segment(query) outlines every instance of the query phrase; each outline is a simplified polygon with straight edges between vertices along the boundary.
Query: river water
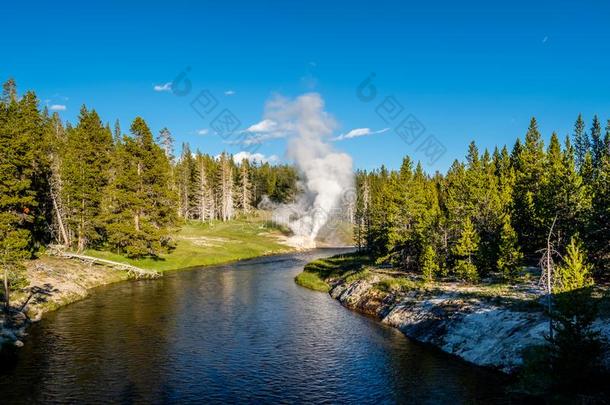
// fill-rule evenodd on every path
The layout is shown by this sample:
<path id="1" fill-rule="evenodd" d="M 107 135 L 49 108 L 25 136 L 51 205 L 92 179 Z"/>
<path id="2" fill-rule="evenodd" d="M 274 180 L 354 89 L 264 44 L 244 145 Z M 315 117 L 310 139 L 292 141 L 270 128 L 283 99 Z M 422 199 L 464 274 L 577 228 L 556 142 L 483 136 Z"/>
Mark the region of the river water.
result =
<path id="1" fill-rule="evenodd" d="M 412 342 L 398 331 L 375 320 L 344 308 L 326 294 L 308 290 L 296 285 L 292 280 L 309 260 L 338 253 L 330 248 L 311 252 L 255 259 L 217 267 L 171 273 L 159 280 L 127 282 L 95 289 L 89 298 L 47 314 L 43 321 L 32 326 L 24 348 L 4 352 L 0 358 L 0 404 L 41 402 L 132 403 L 323 402 L 332 403 L 470 403 L 506 402 L 503 377 L 471 366 L 433 349 Z"/>

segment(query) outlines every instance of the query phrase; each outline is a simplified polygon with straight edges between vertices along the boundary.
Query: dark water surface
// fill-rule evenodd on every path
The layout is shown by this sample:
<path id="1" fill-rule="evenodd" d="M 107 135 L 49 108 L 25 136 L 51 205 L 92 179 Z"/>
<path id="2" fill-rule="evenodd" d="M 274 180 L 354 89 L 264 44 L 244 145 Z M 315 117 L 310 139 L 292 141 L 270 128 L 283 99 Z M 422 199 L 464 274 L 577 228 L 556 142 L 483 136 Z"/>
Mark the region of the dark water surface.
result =
<path id="1" fill-rule="evenodd" d="M 334 254 L 337 250 L 319 250 L 312 252 L 257 259 L 219 267 L 173 273 L 159 280 L 122 283 L 94 290 L 90 298 L 59 309 L 31 328 L 24 348 L 3 355 L 0 359 L 0 404 L 41 402 L 120 403 L 301 402 L 354 403 L 473 403 L 504 402 L 503 380 L 495 374 L 470 366 L 432 349 L 411 342 L 397 330 L 344 308 L 326 294 L 311 291 L 298 286 L 293 281 L 306 262 L 318 257 Z"/>

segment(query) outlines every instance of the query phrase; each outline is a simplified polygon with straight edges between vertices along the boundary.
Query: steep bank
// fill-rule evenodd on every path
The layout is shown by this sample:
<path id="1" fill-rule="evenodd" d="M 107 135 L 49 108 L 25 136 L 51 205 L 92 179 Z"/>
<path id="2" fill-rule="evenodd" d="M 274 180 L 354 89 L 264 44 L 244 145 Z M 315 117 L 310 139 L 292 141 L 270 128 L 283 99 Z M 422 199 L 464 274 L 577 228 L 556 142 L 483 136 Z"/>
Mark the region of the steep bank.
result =
<path id="1" fill-rule="evenodd" d="M 376 317 L 383 322 L 397 328 L 411 338 L 423 343 L 429 344 L 474 364 L 493 368 L 509 373 L 514 371 L 523 364 L 523 349 L 545 343 L 544 335 L 548 330 L 548 320 L 540 303 L 540 291 L 533 279 L 528 283 L 514 286 L 506 285 L 483 285 L 471 286 L 449 282 L 424 283 L 391 270 L 358 264 L 358 260 L 339 259 L 334 263 L 330 261 L 316 261 L 306 267 L 305 276 L 299 275 L 296 281 L 302 285 L 311 284 L 319 290 L 328 290 L 329 294 L 347 307 Z M 606 314 L 596 322 L 596 326 L 606 338 L 610 338 L 610 321 Z"/>
<path id="2" fill-rule="evenodd" d="M 4 344 L 22 345 L 21 339 L 25 337 L 28 324 L 40 320 L 45 313 L 87 297 L 91 289 L 97 287 L 129 279 L 129 274 L 125 271 L 120 271 L 101 265 L 93 265 L 82 261 L 48 256 L 44 256 L 39 259 L 28 261 L 26 265 L 29 288 L 36 287 L 36 293 L 31 296 L 29 292 L 21 291 L 14 293 L 12 297 L 12 304 L 16 309 L 23 306 L 23 314 L 14 313 L 10 326 L 3 314 L 0 316 L 0 347 Z"/>

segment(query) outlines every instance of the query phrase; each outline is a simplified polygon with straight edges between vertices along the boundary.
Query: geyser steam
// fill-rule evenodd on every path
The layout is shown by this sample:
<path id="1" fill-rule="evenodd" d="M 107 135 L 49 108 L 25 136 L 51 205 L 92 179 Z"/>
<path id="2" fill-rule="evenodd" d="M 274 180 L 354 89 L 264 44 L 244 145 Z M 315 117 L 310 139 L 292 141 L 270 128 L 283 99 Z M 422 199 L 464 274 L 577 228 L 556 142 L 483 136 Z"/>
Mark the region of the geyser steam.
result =
<path id="1" fill-rule="evenodd" d="M 302 178 L 302 192 L 295 203 L 278 206 L 274 211 L 274 220 L 289 227 L 295 235 L 288 241 L 293 245 L 304 248 L 315 247 L 315 240 L 321 228 L 337 213 L 343 194 L 348 190 L 352 190 L 354 181 L 351 157 L 344 153 L 336 152 L 327 141 L 336 125 L 335 120 L 324 111 L 324 101 L 318 93 L 308 93 L 291 100 L 278 96 L 266 104 L 265 118 L 276 123 L 278 129 L 286 132 L 289 136 L 287 147 L 287 157 L 293 160 Z"/>

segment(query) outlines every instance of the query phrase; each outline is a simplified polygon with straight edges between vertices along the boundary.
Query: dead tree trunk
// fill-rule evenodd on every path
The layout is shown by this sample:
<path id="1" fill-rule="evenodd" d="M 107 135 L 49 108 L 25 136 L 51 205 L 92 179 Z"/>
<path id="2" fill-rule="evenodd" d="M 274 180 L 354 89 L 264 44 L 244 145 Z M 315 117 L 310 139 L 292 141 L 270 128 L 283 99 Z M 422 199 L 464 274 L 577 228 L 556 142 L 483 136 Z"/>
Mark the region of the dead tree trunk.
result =
<path id="1" fill-rule="evenodd" d="M 549 335 L 550 339 L 553 339 L 552 307 L 552 290 L 554 279 L 553 280 L 554 265 L 553 256 L 556 252 L 552 243 L 553 230 L 555 226 L 557 218 L 557 215 L 556 215 L 550 228 L 547 238 L 547 246 L 542 252 L 542 257 L 540 261 L 540 265 L 542 269 L 540 283 L 544 285 L 547 295 L 547 309 L 549 317 Z"/>
<path id="2" fill-rule="evenodd" d="M 10 308 L 10 294 L 8 282 L 8 267 L 5 262 L 4 265 L 4 278 L 3 282 L 4 286 L 5 304 L 5 311 L 7 314 Z"/>

